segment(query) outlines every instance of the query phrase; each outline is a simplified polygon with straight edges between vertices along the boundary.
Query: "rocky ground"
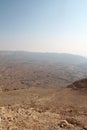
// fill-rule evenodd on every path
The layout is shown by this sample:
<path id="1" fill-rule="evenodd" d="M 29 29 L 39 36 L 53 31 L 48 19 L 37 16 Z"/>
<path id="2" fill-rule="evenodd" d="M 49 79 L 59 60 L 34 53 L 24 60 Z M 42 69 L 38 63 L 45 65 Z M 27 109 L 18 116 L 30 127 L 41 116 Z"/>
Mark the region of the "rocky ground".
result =
<path id="1" fill-rule="evenodd" d="M 0 109 L 0 118 L 1 122 L 0 123 L 1 123 L 0 130 L 87 130 L 87 125 L 86 127 L 87 119 L 87 111 L 85 112 L 81 112 L 80 110 L 79 115 L 77 114 L 73 116 L 72 114 L 72 116 L 68 115 L 66 117 L 66 113 L 64 116 L 59 110 L 59 113 L 55 113 L 50 111 L 46 111 L 42 112 L 38 111 L 33 108 L 29 108 L 29 106 L 27 105 L 16 105 L 12 106 L 2 107 Z M 69 109 L 68 113 L 69 112 L 71 114 L 73 110 Z M 66 110 L 62 111 L 65 112 L 65 111 Z"/>
<path id="2" fill-rule="evenodd" d="M 74 90 L 73 90 L 70 88 L 55 89 L 37 88 L 29 88 L 31 89 L 17 90 L 5 92 L 1 92 L 0 95 L 0 130 L 87 130 L 87 94 L 80 93 L 80 91 Z"/>

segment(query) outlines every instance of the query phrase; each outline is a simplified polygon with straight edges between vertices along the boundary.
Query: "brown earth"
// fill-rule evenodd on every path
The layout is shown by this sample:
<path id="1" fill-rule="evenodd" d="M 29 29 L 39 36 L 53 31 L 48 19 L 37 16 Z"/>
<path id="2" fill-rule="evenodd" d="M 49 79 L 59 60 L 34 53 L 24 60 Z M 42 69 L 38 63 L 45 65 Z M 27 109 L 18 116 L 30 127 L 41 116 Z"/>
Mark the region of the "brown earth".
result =
<path id="1" fill-rule="evenodd" d="M 36 88 L 33 87 L 28 89 L 14 90 L 5 92 L 1 92 L 0 95 L 0 117 L 1 123 L 0 121 L 1 126 L 1 130 L 87 130 L 87 93 L 84 94 L 79 92 L 80 91 L 73 90 L 70 88 L 61 88 L 57 89 L 49 88 Z"/>
<path id="2" fill-rule="evenodd" d="M 86 69 L 87 64 L 83 62 L 85 59 L 81 57 L 77 57 L 78 58 L 74 59 L 76 56 L 68 55 L 66 57 L 65 54 L 60 55 L 54 54 L 39 54 L 13 52 L 0 52 L 0 130 L 87 130 L 87 79 L 85 79 L 77 81 L 78 79 L 82 78 L 87 77 L 87 73 Z M 71 84 L 74 80 L 75 82 L 73 84 Z M 66 87 L 64 87 L 68 85 L 70 86 Z M 77 63 L 79 62 L 80 64 Z"/>

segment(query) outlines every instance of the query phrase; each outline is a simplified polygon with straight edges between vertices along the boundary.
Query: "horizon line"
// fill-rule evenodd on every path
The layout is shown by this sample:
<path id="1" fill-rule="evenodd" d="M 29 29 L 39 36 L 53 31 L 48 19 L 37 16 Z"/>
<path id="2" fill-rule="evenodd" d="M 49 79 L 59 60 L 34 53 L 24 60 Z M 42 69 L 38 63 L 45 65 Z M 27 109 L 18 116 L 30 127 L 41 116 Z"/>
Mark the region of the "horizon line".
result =
<path id="1" fill-rule="evenodd" d="M 78 56 L 87 57 L 87 55 L 77 54 L 79 53 L 73 53 L 63 52 L 59 52 L 53 51 L 55 52 L 50 51 L 46 52 L 48 51 L 34 51 L 22 50 L 0 50 L 0 52 L 20 52 L 33 53 L 40 53 L 47 54 L 45 53 L 52 54 L 65 54 L 74 55 Z"/>

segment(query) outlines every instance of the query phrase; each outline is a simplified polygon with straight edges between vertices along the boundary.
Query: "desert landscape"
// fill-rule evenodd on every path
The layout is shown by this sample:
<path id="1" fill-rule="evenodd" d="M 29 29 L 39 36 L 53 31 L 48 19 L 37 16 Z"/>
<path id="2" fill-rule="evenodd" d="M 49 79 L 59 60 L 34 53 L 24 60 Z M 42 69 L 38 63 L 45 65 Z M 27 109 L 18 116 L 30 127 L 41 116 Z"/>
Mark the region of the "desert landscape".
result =
<path id="1" fill-rule="evenodd" d="M 87 130 L 87 0 L 0 0 L 0 130 Z"/>
<path id="2" fill-rule="evenodd" d="M 13 52 L 9 51 L 1 51 L 0 54 L 0 85 L 2 89 L 2 90 L 7 91 L 7 90 L 23 88 L 36 87 L 57 87 L 64 87 L 70 84 L 79 79 L 86 78 L 87 76 L 87 58 L 76 55 L 56 53 L 33 53 L 18 51 Z"/>
<path id="3" fill-rule="evenodd" d="M 19 52 L 4 51 L 0 52 L 0 130 L 87 130 L 87 70 L 86 72 L 87 64 L 87 59 L 83 57 L 78 56 L 69 54 L 42 53 L 38 53 L 20 52 Z"/>

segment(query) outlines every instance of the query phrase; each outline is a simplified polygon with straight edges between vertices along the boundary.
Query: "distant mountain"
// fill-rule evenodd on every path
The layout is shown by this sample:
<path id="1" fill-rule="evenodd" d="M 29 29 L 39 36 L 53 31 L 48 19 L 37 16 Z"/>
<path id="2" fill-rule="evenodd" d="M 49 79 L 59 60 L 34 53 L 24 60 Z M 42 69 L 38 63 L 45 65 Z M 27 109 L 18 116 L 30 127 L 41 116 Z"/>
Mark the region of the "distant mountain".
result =
<path id="1" fill-rule="evenodd" d="M 36 60 L 39 61 L 46 61 L 50 62 L 48 61 L 57 62 L 68 64 L 78 64 L 87 62 L 87 58 L 77 55 L 70 54 L 64 53 L 47 53 L 33 52 L 18 51 L 0 51 L 0 56 L 9 56 L 10 59 L 11 57 L 15 59 L 15 58 L 20 59 L 18 58 L 27 59 L 35 60 L 36 62 Z"/>

